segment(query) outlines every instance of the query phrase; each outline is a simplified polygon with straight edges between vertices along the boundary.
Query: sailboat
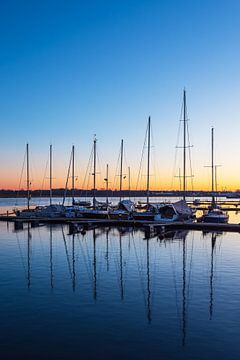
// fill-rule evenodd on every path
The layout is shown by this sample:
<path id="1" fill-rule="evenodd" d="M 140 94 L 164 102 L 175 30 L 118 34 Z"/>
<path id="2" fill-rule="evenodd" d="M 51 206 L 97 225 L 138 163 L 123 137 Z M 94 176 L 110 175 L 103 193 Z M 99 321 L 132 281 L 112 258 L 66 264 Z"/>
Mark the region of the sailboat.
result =
<path id="1" fill-rule="evenodd" d="M 30 191 L 30 169 L 29 149 L 29 145 L 27 142 L 26 149 L 26 167 L 27 189 L 27 209 L 19 210 L 15 212 L 17 217 L 28 218 L 44 218 L 48 217 L 53 218 L 65 216 L 65 207 L 59 204 L 53 204 L 52 201 L 52 145 L 50 145 L 49 158 L 50 162 L 49 171 L 49 194 L 50 204 L 46 206 L 36 206 L 35 208 L 31 208 L 30 205 L 30 198 L 31 200 Z"/>
<path id="2" fill-rule="evenodd" d="M 149 198 L 150 190 L 149 192 L 150 186 L 150 149 L 151 143 L 150 145 L 151 139 L 151 119 L 149 115 L 148 119 L 147 130 L 147 150 L 148 148 L 147 155 L 147 182 L 146 191 L 147 195 L 146 204 L 146 210 L 144 211 L 134 211 L 133 216 L 134 220 L 146 220 L 153 221 L 155 217 L 155 216 L 158 212 L 158 208 L 156 206 L 152 206 L 149 202 Z"/>
<path id="3" fill-rule="evenodd" d="M 156 220 L 168 222 L 171 221 L 182 221 L 189 220 L 193 218 L 193 212 L 191 208 L 187 205 L 186 201 L 187 179 L 187 171 L 186 160 L 187 156 L 186 151 L 188 147 L 187 144 L 187 112 L 186 95 L 186 91 L 184 88 L 183 93 L 183 147 L 182 145 L 183 151 L 183 198 L 175 203 L 163 204 L 159 209 L 159 214 L 156 218 Z"/>
<path id="4" fill-rule="evenodd" d="M 214 128 L 212 128 L 211 131 L 211 148 L 212 162 L 211 166 L 212 172 L 212 203 L 208 211 L 204 214 L 203 213 L 202 220 L 203 222 L 212 223 L 227 223 L 229 218 L 229 215 L 220 208 L 217 204 L 214 194 L 215 189 L 214 188 L 214 170 L 216 171 L 214 164 Z"/>
<path id="5" fill-rule="evenodd" d="M 97 158 L 97 152 L 96 154 L 97 148 L 97 141 L 96 136 L 94 136 L 93 147 L 93 174 L 92 172 L 93 178 L 93 203 L 92 208 L 90 208 L 82 207 L 79 211 L 79 215 L 85 218 L 100 219 L 104 219 L 108 218 L 108 208 L 102 209 L 103 204 L 98 202 L 96 199 L 96 182 L 97 166 L 96 162 Z"/>
<path id="6" fill-rule="evenodd" d="M 150 178 L 150 151 L 151 143 L 150 145 L 151 137 L 150 133 L 151 129 L 151 119 L 149 115 L 148 122 L 148 126 L 147 130 L 148 134 L 148 145 L 147 168 L 147 190 L 146 188 L 147 196 L 147 210 L 143 212 L 134 212 L 133 215 L 134 219 L 139 220 L 144 220 L 164 222 L 169 222 L 187 220 L 192 219 L 193 215 L 192 209 L 187 205 L 186 200 L 186 148 L 187 150 L 186 141 L 186 132 L 187 134 L 186 125 L 187 121 L 186 100 L 186 92 L 184 88 L 183 99 L 183 123 L 184 127 L 183 136 L 183 199 L 178 201 L 174 203 L 155 203 L 151 204 L 149 200 Z"/>
<path id="7" fill-rule="evenodd" d="M 147 132 L 147 146 L 148 150 L 147 157 L 147 182 L 146 191 L 147 195 L 146 204 L 146 211 L 135 211 L 133 214 L 133 218 L 136 220 L 142 220 L 166 222 L 176 221 L 184 218 L 186 214 L 190 209 L 187 207 L 186 203 L 182 201 L 175 203 L 164 204 L 162 203 L 151 203 L 149 198 L 150 194 L 150 159 L 151 137 L 151 120 L 150 115 L 148 119 Z"/>
<path id="8" fill-rule="evenodd" d="M 108 215 L 110 219 L 119 220 L 127 220 L 132 218 L 132 214 L 134 210 L 134 203 L 129 199 L 130 200 L 124 199 L 122 200 L 121 192 L 122 192 L 123 169 L 123 139 L 121 140 L 120 157 L 120 168 L 119 187 L 120 197 L 118 205 L 116 209 L 110 209 Z"/>

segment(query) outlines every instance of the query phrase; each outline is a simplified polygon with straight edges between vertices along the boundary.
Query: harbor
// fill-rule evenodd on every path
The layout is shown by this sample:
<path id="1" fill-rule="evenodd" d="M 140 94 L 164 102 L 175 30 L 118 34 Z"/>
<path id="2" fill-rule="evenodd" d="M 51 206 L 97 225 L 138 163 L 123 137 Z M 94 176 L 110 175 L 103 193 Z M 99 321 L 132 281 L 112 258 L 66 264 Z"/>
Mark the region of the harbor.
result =
<path id="1" fill-rule="evenodd" d="M 240 360 L 240 191 L 239 148 L 240 118 L 239 25 L 240 2 L 235 0 L 225 1 L 147 1 L 143 0 L 99 1 L 36 0 L 32 1 L 2 1 L 0 5 L 0 129 L 0 360 Z"/>
<path id="2" fill-rule="evenodd" d="M 86 174 L 92 177 L 92 202 L 81 198 L 76 200 L 75 192 L 76 188 L 75 184 L 76 180 L 75 145 L 72 146 L 62 203 L 53 203 L 53 148 L 51 143 L 49 147 L 49 156 L 44 176 L 45 180 L 47 168 L 49 173 L 49 205 L 32 207 L 31 199 L 30 158 L 29 143 L 27 143 L 21 174 L 19 186 L 21 186 L 23 174 L 25 173 L 27 187 L 26 191 L 27 205 L 25 209 L 13 208 L 11 213 L 1 214 L 0 220 L 14 221 L 18 228 L 23 221 L 31 220 L 32 224 L 53 222 L 58 223 L 74 222 L 82 220 L 86 223 L 87 219 L 104 221 L 95 222 L 96 227 L 105 222 L 117 226 L 121 223 L 124 227 L 125 221 L 129 221 L 133 226 L 143 226 L 154 220 L 152 227 L 156 228 L 164 224 L 178 224 L 174 226 L 196 222 L 222 224 L 228 223 L 229 217 L 228 211 L 237 210 L 240 201 L 229 201 L 227 209 L 221 206 L 228 202 L 220 201 L 216 195 L 217 191 L 217 166 L 215 162 L 215 150 L 214 127 L 211 128 L 211 166 L 211 190 L 211 200 L 203 201 L 195 198 L 192 202 L 186 201 L 187 195 L 188 178 L 190 177 L 193 187 L 193 179 L 190 151 L 189 160 L 191 175 L 187 174 L 187 150 L 190 149 L 186 92 L 185 88 L 183 92 L 182 113 L 183 117 L 179 124 L 183 126 L 182 151 L 182 175 L 179 167 L 180 190 L 183 197 L 174 202 L 154 202 L 150 201 L 151 176 L 150 171 L 152 160 L 151 156 L 152 140 L 152 131 L 151 116 L 148 117 L 147 125 L 136 187 L 138 189 L 139 177 L 143 167 L 143 159 L 145 147 L 147 151 L 145 168 L 146 172 L 146 202 L 141 201 L 137 203 L 131 197 L 131 170 L 128 166 L 128 200 L 123 195 L 123 181 L 127 176 L 123 173 L 124 151 L 124 140 L 121 139 L 118 161 L 119 171 L 119 203 L 113 204 L 109 198 L 109 165 L 106 163 L 106 177 L 104 178 L 106 195 L 105 201 L 99 201 L 97 195 L 97 179 L 98 171 L 97 162 L 98 158 L 97 147 L 97 138 L 95 134 Z M 69 179 L 71 183 L 71 205 L 66 206 L 69 189 Z M 203 211 L 201 218 L 196 216 L 196 211 Z M 205 229 L 205 225 L 198 225 L 195 227 Z M 232 229 L 232 223 L 224 228 Z"/>

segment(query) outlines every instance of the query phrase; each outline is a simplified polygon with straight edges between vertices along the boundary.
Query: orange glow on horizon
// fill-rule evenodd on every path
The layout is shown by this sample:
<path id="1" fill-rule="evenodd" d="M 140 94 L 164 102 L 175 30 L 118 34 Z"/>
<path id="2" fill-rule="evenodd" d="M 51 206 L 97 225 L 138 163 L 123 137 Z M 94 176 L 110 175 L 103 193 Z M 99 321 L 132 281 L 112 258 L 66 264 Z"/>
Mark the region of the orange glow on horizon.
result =
<path id="1" fill-rule="evenodd" d="M 3 179 L 0 183 L 0 190 L 16 190 L 14 191 L 22 190 L 26 190 L 26 182 L 22 184 L 20 189 L 17 182 L 14 178 L 10 181 Z M 172 186 L 172 181 L 163 181 L 158 183 L 154 186 L 150 186 L 150 190 L 155 191 L 163 191 L 180 190 L 179 184 L 175 184 Z M 234 191 L 240 188 L 240 184 L 236 180 L 228 179 L 231 181 L 225 182 L 225 181 L 218 184 L 218 191 Z M 211 189 L 208 182 L 204 179 L 201 181 L 195 182 L 193 189 L 195 191 L 210 191 Z M 35 180 L 31 185 L 31 190 L 49 190 L 49 183 L 45 181 L 43 188 L 41 181 Z M 65 188 L 65 180 L 55 180 L 53 185 L 53 189 Z M 140 183 L 137 189 L 136 188 L 136 181 L 132 181 L 131 190 L 144 190 L 146 189 L 145 182 Z M 97 190 L 105 190 L 106 186 L 104 181 L 97 181 Z M 88 187 L 83 187 L 76 182 L 75 187 L 76 189 L 91 190 L 93 187 L 91 183 Z M 117 182 L 114 187 L 110 185 L 109 183 L 109 190 L 119 190 L 119 186 Z M 122 190 L 128 190 L 128 184 L 127 184 L 123 182 Z M 192 191 L 191 186 L 187 186 L 187 190 Z M 71 185 L 69 181 L 68 189 L 71 189 Z"/>

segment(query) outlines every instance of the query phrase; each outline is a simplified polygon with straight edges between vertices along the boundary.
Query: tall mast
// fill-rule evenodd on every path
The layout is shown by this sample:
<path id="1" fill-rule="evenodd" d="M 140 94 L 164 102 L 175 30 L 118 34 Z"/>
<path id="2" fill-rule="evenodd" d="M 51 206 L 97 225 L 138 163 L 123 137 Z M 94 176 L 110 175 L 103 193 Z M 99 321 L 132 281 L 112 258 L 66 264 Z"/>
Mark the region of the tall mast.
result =
<path id="1" fill-rule="evenodd" d="M 214 129 L 212 126 L 211 133 L 211 160 L 212 176 L 212 205 L 216 204 L 215 203 L 214 190 Z"/>
<path id="2" fill-rule="evenodd" d="M 29 145 L 27 142 L 26 146 L 26 150 L 27 162 L 27 208 L 29 211 L 30 205 L 30 186 L 29 171 Z"/>
<path id="3" fill-rule="evenodd" d="M 129 194 L 129 198 L 130 200 L 131 190 L 131 176 L 130 167 L 128 167 L 128 186 Z"/>
<path id="4" fill-rule="evenodd" d="M 120 193 L 120 201 L 121 201 L 122 185 L 122 180 L 123 176 L 122 172 L 123 162 L 123 138 L 121 141 L 120 159 L 120 189 L 119 187 Z"/>
<path id="5" fill-rule="evenodd" d="M 75 184 L 75 148 L 73 144 L 72 149 L 72 205 L 74 205 L 74 200 Z"/>
<path id="6" fill-rule="evenodd" d="M 106 168 L 106 180 L 105 178 L 106 184 L 106 203 L 108 206 L 108 192 L 109 178 L 108 174 L 109 172 L 109 166 L 107 163 Z"/>
<path id="7" fill-rule="evenodd" d="M 148 150 L 147 167 L 147 204 L 149 204 L 149 189 L 150 183 L 149 179 L 150 175 L 150 147 L 151 135 L 150 137 L 151 121 L 150 117 L 149 115 L 148 122 Z"/>
<path id="8" fill-rule="evenodd" d="M 211 160 L 212 176 L 212 194 L 214 191 L 214 129 L 212 126 L 211 133 Z"/>
<path id="9" fill-rule="evenodd" d="M 96 143 L 97 141 L 96 136 L 95 134 L 94 138 L 93 161 L 93 167 L 94 165 L 93 174 L 93 207 L 95 210 L 96 206 Z"/>
<path id="10" fill-rule="evenodd" d="M 185 200 L 186 194 L 186 120 L 187 122 L 186 115 L 186 91 L 184 88 L 183 97 L 183 126 L 184 124 L 183 131 L 183 200 Z"/>
<path id="11" fill-rule="evenodd" d="M 52 144 L 50 144 L 50 160 L 49 175 L 49 181 L 50 197 L 50 205 L 52 205 Z"/>

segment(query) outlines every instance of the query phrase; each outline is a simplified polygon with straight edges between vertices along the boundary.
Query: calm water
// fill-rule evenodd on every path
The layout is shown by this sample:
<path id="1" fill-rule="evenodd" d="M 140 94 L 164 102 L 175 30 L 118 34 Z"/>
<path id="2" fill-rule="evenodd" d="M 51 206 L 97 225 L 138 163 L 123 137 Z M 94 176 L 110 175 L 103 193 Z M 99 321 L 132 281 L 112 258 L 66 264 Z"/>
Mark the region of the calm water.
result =
<path id="1" fill-rule="evenodd" d="M 1 288 L 0 307 L 0 354 L 2 359 L 167 359 L 240 359 L 240 234 L 228 233 L 223 234 L 219 233 L 184 232 L 172 233 L 165 239 L 154 238 L 149 240 L 144 239 L 144 233 L 140 231 L 117 229 L 97 229 L 89 231 L 85 234 L 69 235 L 67 226 L 54 225 L 31 228 L 26 224 L 23 230 L 15 232 L 13 224 L 0 222 L 0 284 Z"/>

